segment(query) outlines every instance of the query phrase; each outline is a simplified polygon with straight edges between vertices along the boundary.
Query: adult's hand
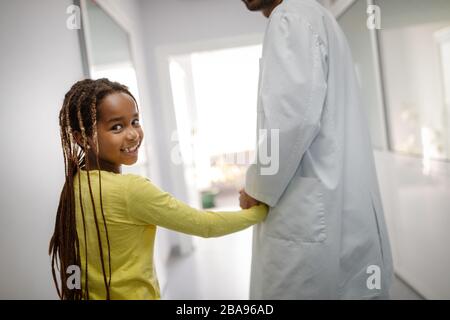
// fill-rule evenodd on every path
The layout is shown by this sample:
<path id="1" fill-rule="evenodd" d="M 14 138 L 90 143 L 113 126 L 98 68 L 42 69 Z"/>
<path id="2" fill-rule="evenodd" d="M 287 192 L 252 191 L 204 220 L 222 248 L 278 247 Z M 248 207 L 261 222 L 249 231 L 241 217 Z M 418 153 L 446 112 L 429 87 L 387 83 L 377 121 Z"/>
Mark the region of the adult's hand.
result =
<path id="1" fill-rule="evenodd" d="M 248 209 L 256 205 L 260 204 L 260 202 L 247 194 L 244 189 L 241 189 L 239 192 L 240 195 L 239 198 L 240 207 L 243 209 Z"/>

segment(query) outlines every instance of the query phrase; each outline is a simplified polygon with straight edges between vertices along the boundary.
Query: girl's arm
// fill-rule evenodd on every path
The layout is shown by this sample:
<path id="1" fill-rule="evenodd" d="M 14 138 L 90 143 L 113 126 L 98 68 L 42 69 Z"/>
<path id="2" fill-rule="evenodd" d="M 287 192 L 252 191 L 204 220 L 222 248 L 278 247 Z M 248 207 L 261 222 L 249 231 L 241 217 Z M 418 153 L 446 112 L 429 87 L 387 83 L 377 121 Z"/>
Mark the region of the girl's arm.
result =
<path id="1" fill-rule="evenodd" d="M 127 199 L 128 213 L 132 221 L 139 224 L 149 224 L 156 225 L 180 232 L 203 237 L 216 237 L 221 236 L 242 230 L 265 219 L 268 210 L 267 206 L 262 204 L 248 209 L 234 212 L 220 212 L 202 211 L 191 207 L 158 188 L 147 179 L 143 177 L 135 175 L 129 175 L 129 181 L 127 191 Z"/>

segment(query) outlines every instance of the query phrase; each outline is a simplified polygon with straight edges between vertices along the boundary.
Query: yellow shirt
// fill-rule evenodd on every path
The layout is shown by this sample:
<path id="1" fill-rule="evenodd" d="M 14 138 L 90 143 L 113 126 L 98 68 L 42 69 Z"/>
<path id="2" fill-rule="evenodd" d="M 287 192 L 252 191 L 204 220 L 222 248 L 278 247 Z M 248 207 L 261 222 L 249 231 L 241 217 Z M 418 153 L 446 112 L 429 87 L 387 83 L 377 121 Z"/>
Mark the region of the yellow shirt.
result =
<path id="1" fill-rule="evenodd" d="M 160 291 L 153 261 L 153 255 L 156 225 L 173 230 L 202 237 L 216 237 L 239 231 L 263 220 L 267 214 L 267 207 L 262 205 L 236 212 L 213 212 L 197 210 L 176 199 L 166 192 L 162 191 L 145 178 L 134 174 L 117 174 L 101 170 L 102 200 L 110 245 L 112 273 L 110 291 L 111 299 L 160 299 Z M 87 256 L 89 299 L 105 299 L 106 295 L 100 258 L 97 233 L 87 179 L 87 172 L 82 169 L 81 174 L 76 173 L 74 181 L 77 231 L 80 244 L 82 284 L 84 288 L 86 260 L 83 221 L 80 204 L 78 177 L 81 181 L 81 191 L 85 220 L 88 249 Z M 107 241 L 100 207 L 99 180 L 98 171 L 89 171 L 103 251 L 107 280 L 109 275 Z"/>

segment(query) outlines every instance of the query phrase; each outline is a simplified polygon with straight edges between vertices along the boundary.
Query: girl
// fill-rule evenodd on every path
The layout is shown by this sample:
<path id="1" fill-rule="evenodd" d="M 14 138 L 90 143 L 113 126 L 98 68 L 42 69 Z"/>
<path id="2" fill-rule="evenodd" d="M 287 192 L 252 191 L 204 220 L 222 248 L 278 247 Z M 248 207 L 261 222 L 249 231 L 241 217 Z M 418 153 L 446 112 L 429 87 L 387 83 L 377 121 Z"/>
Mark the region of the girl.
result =
<path id="1" fill-rule="evenodd" d="M 52 274 L 60 299 L 160 299 L 160 291 L 153 263 L 153 252 L 156 226 L 203 237 L 216 237 L 239 231 L 263 220 L 267 213 L 267 207 L 260 203 L 248 209 L 236 212 L 203 212 L 190 207 L 159 189 L 146 178 L 131 174 L 121 174 L 121 165 L 132 165 L 137 161 L 138 153 L 144 135 L 139 123 L 139 113 L 136 101 L 126 86 L 105 79 L 93 80 L 87 79 L 74 84 L 65 97 L 59 117 L 60 129 L 65 165 L 65 180 L 58 207 L 54 233 L 51 239 L 49 252 L 51 256 Z M 70 266 L 78 266 L 81 271 L 81 288 L 70 289 L 67 285 L 67 271 Z M 57 280 L 56 268 L 58 267 L 60 287 Z"/>

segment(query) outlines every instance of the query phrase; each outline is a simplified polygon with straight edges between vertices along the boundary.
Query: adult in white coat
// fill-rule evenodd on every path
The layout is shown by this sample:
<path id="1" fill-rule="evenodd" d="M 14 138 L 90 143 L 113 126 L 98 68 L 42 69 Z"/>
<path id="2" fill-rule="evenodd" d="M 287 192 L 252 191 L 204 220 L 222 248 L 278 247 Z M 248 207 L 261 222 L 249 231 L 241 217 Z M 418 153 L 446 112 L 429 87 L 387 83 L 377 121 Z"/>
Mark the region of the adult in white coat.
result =
<path id="1" fill-rule="evenodd" d="M 367 121 L 364 116 L 350 51 L 345 37 L 333 16 L 314 0 L 243 0 L 251 11 L 261 11 L 269 18 L 264 41 L 261 61 L 257 113 L 258 129 L 268 130 L 262 145 L 275 143 L 271 151 L 273 173 L 259 160 L 249 168 L 246 178 L 245 192 L 241 196 L 241 204 L 255 199 L 272 207 L 266 220 L 254 229 L 250 299 L 387 299 L 393 271 L 391 254 L 378 185 Z"/>

